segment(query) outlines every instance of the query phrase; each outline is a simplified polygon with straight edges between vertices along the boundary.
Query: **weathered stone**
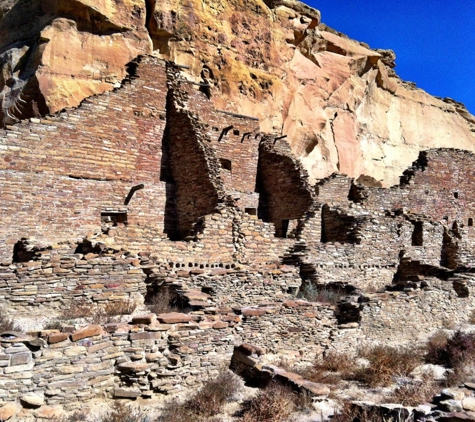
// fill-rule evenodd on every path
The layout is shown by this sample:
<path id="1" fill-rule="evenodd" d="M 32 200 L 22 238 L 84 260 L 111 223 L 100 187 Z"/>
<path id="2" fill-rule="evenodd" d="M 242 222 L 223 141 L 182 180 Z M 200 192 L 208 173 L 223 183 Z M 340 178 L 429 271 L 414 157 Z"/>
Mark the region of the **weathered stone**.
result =
<path id="1" fill-rule="evenodd" d="M 439 403 L 439 406 L 443 409 L 449 412 L 460 412 L 463 410 L 461 402 L 462 401 L 450 399 L 448 400 L 444 400 Z"/>
<path id="2" fill-rule="evenodd" d="M 130 335 L 130 339 L 133 340 L 143 340 L 156 339 L 160 339 L 163 335 L 159 332 L 148 331 L 144 332 L 132 333 Z"/>
<path id="3" fill-rule="evenodd" d="M 152 324 L 156 319 L 156 314 L 146 314 L 148 315 L 137 316 L 132 319 L 132 322 L 135 324 L 147 324 L 145 325 Z"/>
<path id="4" fill-rule="evenodd" d="M 33 393 L 29 393 L 20 397 L 20 401 L 24 407 L 30 407 L 34 408 L 42 406 L 44 403 L 44 397 Z"/>
<path id="5" fill-rule="evenodd" d="M 0 420 L 5 421 L 7 421 L 11 419 L 17 412 L 17 407 L 16 403 L 7 403 L 7 404 L 1 407 L 0 410 Z"/>
<path id="6" fill-rule="evenodd" d="M 260 316 L 266 314 L 266 309 L 261 309 L 263 308 L 255 309 L 245 308 L 241 310 L 242 315 L 246 317 Z"/>
<path id="7" fill-rule="evenodd" d="M 48 343 L 53 344 L 63 341 L 64 341 L 69 338 L 69 334 L 67 333 L 55 333 L 48 336 Z"/>
<path id="8" fill-rule="evenodd" d="M 12 366 L 25 365 L 31 362 L 32 358 L 32 356 L 31 352 L 20 352 L 22 353 L 17 353 L 12 355 L 10 361 L 10 365 Z"/>
<path id="9" fill-rule="evenodd" d="M 445 414 L 439 417 L 437 420 L 441 422 L 458 422 L 475 421 L 475 413 L 471 412 L 453 412 L 451 413 Z"/>
<path id="10" fill-rule="evenodd" d="M 469 411 L 475 412 L 475 398 L 473 397 L 466 397 L 462 399 L 462 406 L 464 410 Z"/>
<path id="11" fill-rule="evenodd" d="M 5 367 L 4 369 L 4 373 L 7 374 L 29 371 L 35 366 L 35 363 L 36 362 L 32 361 L 26 364 L 14 366 Z"/>
<path id="12" fill-rule="evenodd" d="M 74 332 L 71 335 L 71 340 L 73 341 L 77 341 L 86 338 L 101 335 L 102 331 L 102 330 L 101 326 L 97 325 L 90 325 L 90 326 Z"/>
<path id="13" fill-rule="evenodd" d="M 74 346 L 72 347 L 68 347 L 65 349 L 64 350 L 64 355 L 68 357 L 72 357 L 88 353 L 86 347 L 82 346 Z"/>
<path id="14" fill-rule="evenodd" d="M 161 322 L 166 324 L 185 323 L 191 321 L 192 319 L 190 315 L 174 312 L 170 313 L 161 314 L 157 315 L 157 319 Z"/>
<path id="15" fill-rule="evenodd" d="M 121 371 L 126 372 L 131 372 L 133 373 L 138 372 L 142 372 L 147 371 L 151 369 L 153 365 L 152 364 L 142 363 L 123 363 L 118 365 L 118 369 Z"/>
<path id="16" fill-rule="evenodd" d="M 115 388 L 113 393 L 115 398 L 136 398 L 141 396 L 142 394 L 140 390 L 138 389 L 133 389 Z"/>

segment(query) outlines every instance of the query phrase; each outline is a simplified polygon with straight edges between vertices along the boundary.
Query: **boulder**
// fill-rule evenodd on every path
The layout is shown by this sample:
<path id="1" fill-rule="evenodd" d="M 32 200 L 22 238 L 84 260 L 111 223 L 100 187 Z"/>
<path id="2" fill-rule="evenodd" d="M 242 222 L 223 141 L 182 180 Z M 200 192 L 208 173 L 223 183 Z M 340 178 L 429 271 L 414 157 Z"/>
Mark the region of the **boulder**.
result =
<path id="1" fill-rule="evenodd" d="M 33 408 L 39 407 L 43 405 L 45 400 L 44 397 L 34 393 L 28 393 L 20 397 L 20 402 L 24 407 Z"/>

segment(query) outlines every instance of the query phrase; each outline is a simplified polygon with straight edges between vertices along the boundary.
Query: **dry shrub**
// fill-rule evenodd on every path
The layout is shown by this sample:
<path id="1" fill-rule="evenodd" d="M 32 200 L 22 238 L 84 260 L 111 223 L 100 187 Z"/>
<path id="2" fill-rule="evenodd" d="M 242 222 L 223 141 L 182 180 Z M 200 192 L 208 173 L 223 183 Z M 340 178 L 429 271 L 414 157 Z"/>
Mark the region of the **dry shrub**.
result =
<path id="1" fill-rule="evenodd" d="M 305 368 L 305 370 L 299 371 L 300 375 L 309 380 L 317 383 L 334 384 L 338 384 L 343 379 L 353 379 L 356 368 L 354 357 L 346 353 L 338 353 L 335 351 L 331 351 L 324 356 L 317 359 L 311 368 Z"/>
<path id="2" fill-rule="evenodd" d="M 305 283 L 302 288 L 301 292 L 299 293 L 299 297 L 303 298 L 311 302 L 317 302 L 324 303 L 332 305 L 336 305 L 339 301 L 341 297 L 346 295 L 345 291 L 339 287 L 332 288 L 328 286 L 318 286 L 312 283 Z"/>
<path id="3" fill-rule="evenodd" d="M 224 370 L 214 379 L 209 381 L 194 395 L 184 402 L 180 403 L 175 400 L 169 403 L 164 409 L 161 415 L 156 422 L 178 422 L 209 421 L 214 420 L 219 421 L 214 417 L 222 412 L 224 405 L 238 393 L 242 385 L 240 378 L 229 370 Z"/>
<path id="4" fill-rule="evenodd" d="M 109 302 L 104 306 L 104 312 L 107 317 L 112 317 L 126 315 L 131 315 L 135 310 L 137 305 L 134 301 L 130 300 L 121 300 L 117 301 Z"/>
<path id="5" fill-rule="evenodd" d="M 323 357 L 319 359 L 315 362 L 314 367 L 319 369 L 324 370 L 331 372 L 336 372 L 341 374 L 343 378 L 347 377 L 354 373 L 355 367 L 355 358 L 349 354 L 345 353 L 339 353 L 335 351 L 330 351 Z"/>
<path id="6" fill-rule="evenodd" d="M 80 318 L 85 318 L 89 317 L 93 315 L 92 304 L 87 302 L 82 298 L 76 301 L 70 301 L 67 306 L 64 307 L 61 312 L 60 317 L 61 320 L 72 320 Z"/>
<path id="7" fill-rule="evenodd" d="M 358 408 L 351 403 L 352 402 L 345 401 L 339 411 L 335 414 L 331 420 L 333 422 L 381 422 L 384 420 L 382 417 L 380 412 L 373 408 L 371 409 L 364 409 Z"/>
<path id="8" fill-rule="evenodd" d="M 172 312 L 176 312 L 181 311 L 177 305 L 177 294 L 169 290 L 171 289 L 162 289 L 154 295 L 152 297 L 146 305 L 150 312 L 157 314 Z"/>
<path id="9" fill-rule="evenodd" d="M 79 300 L 74 302 L 71 302 L 63 309 L 59 318 L 60 321 L 68 321 L 82 318 L 93 324 L 104 324 L 116 321 L 117 317 L 123 315 L 129 315 L 133 313 L 136 308 L 135 302 L 130 300 L 122 300 L 107 302 L 103 308 L 87 302 L 83 299 Z"/>
<path id="10" fill-rule="evenodd" d="M 368 360 L 370 364 L 368 367 L 358 368 L 355 373 L 355 379 L 363 382 L 372 387 L 390 385 L 393 381 L 394 376 L 404 377 L 409 375 L 413 370 L 423 362 L 423 355 L 421 349 L 414 347 L 396 347 L 390 346 L 378 345 L 369 348 L 363 349 L 359 352 L 359 356 Z"/>
<path id="11" fill-rule="evenodd" d="M 5 311 L 4 309 L 0 309 L 0 332 L 9 331 L 21 331 L 21 329 L 13 323 L 13 321 L 7 316 Z"/>
<path id="12" fill-rule="evenodd" d="M 297 409 L 296 400 L 297 395 L 288 387 L 276 383 L 272 383 L 264 389 L 260 391 L 257 395 L 246 404 L 243 413 L 241 420 L 243 422 L 283 422 L 287 420 L 293 412 Z"/>
<path id="13" fill-rule="evenodd" d="M 46 330 L 53 330 L 55 329 L 60 330 L 62 329 L 64 324 L 59 320 L 58 319 L 54 319 L 49 321 L 44 325 L 43 329 Z"/>
<path id="14" fill-rule="evenodd" d="M 122 402 L 118 401 L 114 401 L 111 410 L 101 415 L 99 421 L 102 422 L 145 422 L 149 421 L 149 419 L 144 412 L 137 409 L 132 409 L 131 406 L 127 405 Z"/>
<path id="15" fill-rule="evenodd" d="M 400 404 L 404 406 L 417 406 L 423 403 L 431 402 L 433 397 L 439 393 L 441 388 L 441 384 L 434 379 L 434 375 L 432 371 L 425 371 L 422 375 L 420 380 L 408 380 L 399 385 L 387 398 L 387 401 Z"/>
<path id="16" fill-rule="evenodd" d="M 466 379 L 469 374 L 470 368 L 475 362 L 475 334 L 469 333 L 464 333 L 459 330 L 449 337 L 433 336 L 429 341 L 427 349 L 426 362 L 441 365 L 452 370 L 448 374 L 446 381 L 447 385 L 456 385 L 461 383 Z"/>

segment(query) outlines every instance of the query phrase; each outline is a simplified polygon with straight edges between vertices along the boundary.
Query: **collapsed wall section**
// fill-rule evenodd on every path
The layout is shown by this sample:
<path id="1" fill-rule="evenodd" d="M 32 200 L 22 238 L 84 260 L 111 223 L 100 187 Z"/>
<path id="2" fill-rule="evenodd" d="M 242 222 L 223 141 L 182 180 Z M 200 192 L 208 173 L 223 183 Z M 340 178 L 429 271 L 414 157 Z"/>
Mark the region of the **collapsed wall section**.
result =
<path id="1" fill-rule="evenodd" d="M 475 218 L 475 155 L 468 151 L 453 149 L 431 149 L 420 153 L 419 159 L 404 174 L 401 178 L 401 184 L 390 189 L 374 188 L 369 188 L 366 203 L 368 208 L 376 210 L 390 210 L 403 208 L 408 212 L 426 216 L 436 221 L 445 221 L 451 224 L 456 221 L 468 224 L 469 220 Z"/>
<path id="2" fill-rule="evenodd" d="M 295 237 L 297 233 L 298 220 L 302 219 L 313 203 L 313 194 L 307 180 L 308 176 L 298 160 L 294 158 L 288 144 L 284 141 L 277 138 L 264 137 L 260 143 L 259 152 L 258 177 L 258 189 L 260 194 L 259 217 L 275 224 L 277 237 L 286 237 L 291 234 Z"/>
<path id="3" fill-rule="evenodd" d="M 196 234 L 195 225 L 200 217 L 214 212 L 218 203 L 225 200 L 224 188 L 220 175 L 218 159 L 212 148 L 202 134 L 203 128 L 198 118 L 189 111 L 187 106 L 189 98 L 186 92 L 180 89 L 180 83 L 177 75 L 178 71 L 169 66 L 168 71 L 170 78 L 170 90 L 168 94 L 167 132 L 168 140 L 169 162 L 172 180 L 174 184 L 174 198 L 176 210 L 176 236 L 181 239 Z"/>
<path id="4" fill-rule="evenodd" d="M 209 142 L 219 160 L 220 176 L 223 181 L 226 192 L 235 199 L 237 207 L 254 215 L 257 210 L 258 202 L 258 195 L 256 191 L 256 183 L 259 148 L 259 140 L 257 135 L 259 130 L 259 120 L 256 118 L 218 110 L 214 108 L 212 103 L 205 94 L 188 81 L 182 79 L 180 89 L 185 92 L 189 99 L 187 105 L 190 111 L 198 117 L 203 124 L 203 134 Z"/>

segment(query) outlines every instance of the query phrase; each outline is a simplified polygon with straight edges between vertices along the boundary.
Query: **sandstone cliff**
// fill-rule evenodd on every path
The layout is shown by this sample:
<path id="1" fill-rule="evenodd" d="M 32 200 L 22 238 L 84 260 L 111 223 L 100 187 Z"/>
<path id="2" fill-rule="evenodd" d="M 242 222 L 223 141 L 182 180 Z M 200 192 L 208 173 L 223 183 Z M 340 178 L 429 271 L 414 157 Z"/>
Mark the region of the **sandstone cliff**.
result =
<path id="1" fill-rule="evenodd" d="M 321 24 L 319 12 L 295 0 L 204 0 L 126 0 L 76 1 L 54 0 L 5 0 L 0 3 L 0 83 L 1 101 L 0 118 L 6 125 L 20 119 L 55 112 L 65 107 L 76 106 L 86 97 L 113 89 L 126 75 L 127 63 L 138 55 L 150 52 L 189 67 L 188 79 L 211 85 L 207 90 L 216 108 L 260 118 L 261 130 L 287 135 L 294 152 L 300 158 L 314 181 L 337 171 L 355 177 L 367 175 L 388 186 L 396 183 L 401 172 L 416 159 L 420 150 L 437 147 L 453 147 L 475 151 L 475 119 L 463 105 L 449 99 L 434 98 L 412 84 L 401 81 L 393 71 L 395 55 L 390 51 L 376 51 Z"/>

